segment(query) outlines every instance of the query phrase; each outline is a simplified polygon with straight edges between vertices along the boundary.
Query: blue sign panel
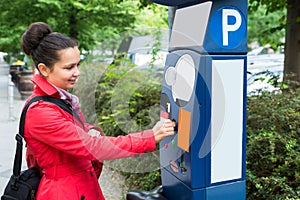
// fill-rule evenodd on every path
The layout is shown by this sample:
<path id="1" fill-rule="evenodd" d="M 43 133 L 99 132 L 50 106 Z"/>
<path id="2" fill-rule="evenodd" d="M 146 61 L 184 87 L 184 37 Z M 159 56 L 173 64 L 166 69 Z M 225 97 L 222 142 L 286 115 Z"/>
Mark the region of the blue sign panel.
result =
<path id="1" fill-rule="evenodd" d="M 208 1 L 189 6 L 184 6 L 177 8 L 172 26 L 169 49 L 170 53 L 175 50 L 186 49 L 195 51 L 199 53 L 220 54 L 227 54 L 231 53 L 246 54 L 248 50 L 247 37 L 247 0 L 242 0 L 238 1 L 234 0 L 229 0 L 225 1 Z"/>
<path id="2" fill-rule="evenodd" d="M 246 19 L 245 19 L 243 14 L 235 7 L 229 6 L 224 6 L 216 11 L 211 18 L 210 23 L 211 24 L 215 24 L 214 26 L 212 25 L 209 27 L 212 38 L 219 47 L 227 49 L 233 49 L 240 45 L 245 39 L 246 35 L 247 29 Z M 219 26 L 216 25 L 218 24 Z"/>

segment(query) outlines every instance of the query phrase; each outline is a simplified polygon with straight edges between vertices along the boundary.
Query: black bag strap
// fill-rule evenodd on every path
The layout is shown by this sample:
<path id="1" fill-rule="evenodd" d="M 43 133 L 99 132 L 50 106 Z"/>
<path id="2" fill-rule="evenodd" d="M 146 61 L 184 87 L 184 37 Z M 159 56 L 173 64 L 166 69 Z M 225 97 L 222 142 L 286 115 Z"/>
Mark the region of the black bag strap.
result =
<path id="1" fill-rule="evenodd" d="M 20 176 L 22 160 L 22 154 L 23 142 L 24 132 L 25 116 L 28 109 L 30 105 L 34 102 L 41 100 L 45 101 L 50 102 L 57 105 L 58 106 L 69 113 L 77 119 L 81 124 L 84 128 L 84 124 L 76 113 L 77 112 L 73 112 L 71 108 L 64 100 L 47 96 L 35 96 L 27 103 L 23 109 L 20 119 L 19 126 L 19 131 L 15 138 L 17 142 L 16 152 L 15 155 L 13 167 L 13 174 L 16 178 Z"/>

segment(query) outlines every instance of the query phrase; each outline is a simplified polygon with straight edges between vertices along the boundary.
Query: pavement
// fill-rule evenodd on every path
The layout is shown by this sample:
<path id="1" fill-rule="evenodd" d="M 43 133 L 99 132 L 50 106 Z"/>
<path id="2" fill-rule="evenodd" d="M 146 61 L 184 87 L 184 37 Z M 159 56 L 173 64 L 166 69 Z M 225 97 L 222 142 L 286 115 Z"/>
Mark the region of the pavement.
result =
<path id="1" fill-rule="evenodd" d="M 0 196 L 1 196 L 12 172 L 13 161 L 15 153 L 16 146 L 16 142 L 14 138 L 18 130 L 19 124 L 19 119 L 21 112 L 23 106 L 25 102 L 21 97 L 16 87 L 14 87 L 13 95 L 13 101 L 9 101 L 8 95 L 9 89 L 9 65 L 5 63 L 0 61 L 0 128 L 0 192 Z M 118 172 L 114 171 L 104 164 L 104 167 L 101 176 L 99 180 L 100 185 L 106 200 L 123 200 L 125 195 L 124 178 Z M 22 169 L 26 169 L 25 154 L 25 146 L 23 149 L 23 158 Z"/>

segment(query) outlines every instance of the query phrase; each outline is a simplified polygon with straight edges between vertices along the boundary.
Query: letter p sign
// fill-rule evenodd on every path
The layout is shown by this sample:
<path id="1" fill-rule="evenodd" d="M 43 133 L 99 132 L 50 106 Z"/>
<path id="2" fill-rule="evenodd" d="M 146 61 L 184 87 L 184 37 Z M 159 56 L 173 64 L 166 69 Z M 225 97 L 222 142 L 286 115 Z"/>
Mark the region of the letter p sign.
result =
<path id="1" fill-rule="evenodd" d="M 220 48 L 228 50 L 237 48 L 241 44 L 247 40 L 247 25 L 245 17 L 241 11 L 237 8 L 233 6 L 225 6 L 220 8 L 213 13 L 209 22 L 209 32 L 213 40 Z"/>
<path id="2" fill-rule="evenodd" d="M 241 26 L 242 22 L 242 19 L 240 14 L 237 10 L 231 9 L 223 9 L 222 12 L 222 18 L 223 36 L 223 46 L 228 46 L 229 44 L 228 37 L 229 39 L 229 32 L 233 32 L 238 30 Z M 235 20 L 230 20 L 230 19 L 234 19 Z"/>

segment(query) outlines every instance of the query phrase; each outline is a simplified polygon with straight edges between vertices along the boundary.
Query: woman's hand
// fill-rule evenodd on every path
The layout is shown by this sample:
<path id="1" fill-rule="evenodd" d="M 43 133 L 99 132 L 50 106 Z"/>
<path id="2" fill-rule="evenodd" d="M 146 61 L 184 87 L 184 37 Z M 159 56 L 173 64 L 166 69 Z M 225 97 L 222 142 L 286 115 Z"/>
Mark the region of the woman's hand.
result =
<path id="1" fill-rule="evenodd" d="M 162 120 L 157 122 L 153 128 L 152 129 L 154 133 L 154 136 L 155 140 L 157 143 L 164 139 L 165 137 L 174 135 L 174 122 L 168 119 L 164 119 Z"/>
<path id="2" fill-rule="evenodd" d="M 93 126 L 93 127 L 89 129 L 88 134 L 92 136 L 98 136 L 96 137 L 104 136 L 104 132 L 103 132 L 102 128 L 101 128 L 97 126 Z"/>

